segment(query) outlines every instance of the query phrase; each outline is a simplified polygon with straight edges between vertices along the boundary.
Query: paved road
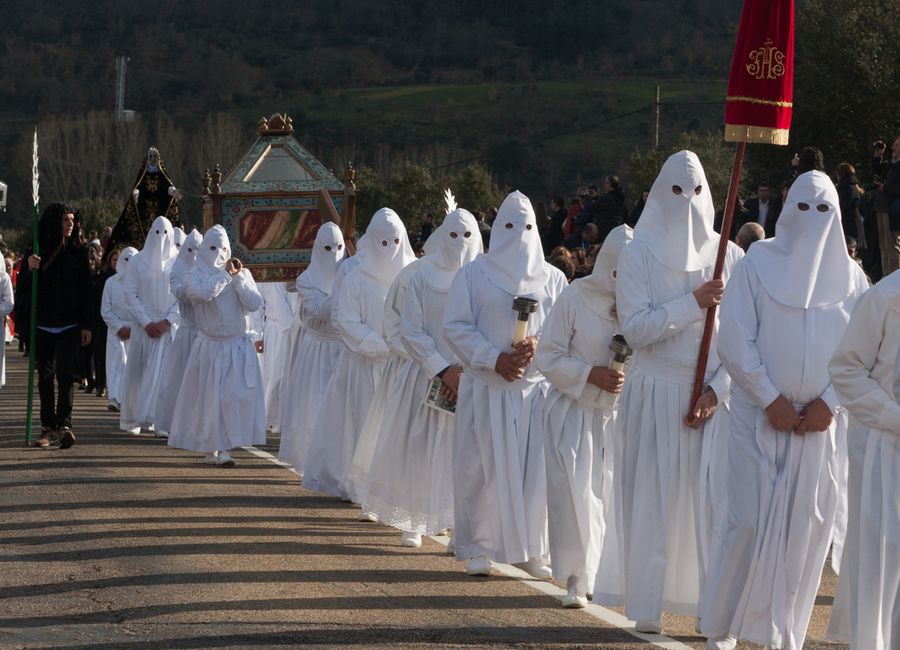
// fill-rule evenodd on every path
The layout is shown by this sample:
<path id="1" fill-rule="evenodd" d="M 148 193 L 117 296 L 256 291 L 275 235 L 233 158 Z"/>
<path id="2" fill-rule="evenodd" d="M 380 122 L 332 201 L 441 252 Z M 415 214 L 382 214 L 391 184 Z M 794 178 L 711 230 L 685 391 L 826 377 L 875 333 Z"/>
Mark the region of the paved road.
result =
<path id="1" fill-rule="evenodd" d="M 25 362 L 7 345 L 8 384 L 0 393 L 0 648 L 54 648 L 74 650 L 217 648 L 284 648 L 312 644 L 327 649 L 358 645 L 376 648 L 584 648 L 647 649 L 655 647 L 584 612 L 563 610 L 556 599 L 513 577 L 469 578 L 439 544 L 428 539 L 421 549 L 401 548 L 397 532 L 382 525 L 355 521 L 358 511 L 351 505 L 302 488 L 295 473 L 245 451 L 236 452 L 236 468 L 208 467 L 195 455 L 170 449 L 158 438 L 120 433 L 104 399 L 76 393 L 76 446 L 67 451 L 24 448 Z M 834 586 L 830 575 L 824 583 L 808 650 L 846 647 L 819 642 Z M 690 649 L 704 647 L 692 630 L 692 620 L 666 618 L 667 632 Z"/>

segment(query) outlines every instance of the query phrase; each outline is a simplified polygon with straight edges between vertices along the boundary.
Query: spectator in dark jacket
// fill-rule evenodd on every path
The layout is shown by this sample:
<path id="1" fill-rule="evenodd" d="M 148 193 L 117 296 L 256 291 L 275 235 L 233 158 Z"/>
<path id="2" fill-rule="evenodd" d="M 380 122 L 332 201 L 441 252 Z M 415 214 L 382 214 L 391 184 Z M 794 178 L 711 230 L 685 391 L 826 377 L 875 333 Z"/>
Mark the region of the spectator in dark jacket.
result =
<path id="1" fill-rule="evenodd" d="M 887 148 L 883 142 L 876 143 L 873 165 L 876 177 L 875 185 L 877 189 L 874 208 L 878 219 L 879 238 L 882 260 L 882 272 L 884 277 L 899 268 L 896 244 L 897 238 L 900 233 L 900 136 L 892 143 L 890 157 L 886 156 Z"/>
<path id="2" fill-rule="evenodd" d="M 558 196 L 552 198 L 550 204 L 549 223 L 543 243 L 544 252 L 546 257 L 555 248 L 561 244 L 564 238 L 563 231 L 563 227 L 568 215 L 567 211 L 564 206 L 564 200 Z"/>
<path id="3" fill-rule="evenodd" d="M 598 227 L 592 222 L 588 222 L 582 226 L 580 230 L 563 242 L 563 246 L 570 250 L 580 249 L 589 249 L 592 245 L 598 241 Z"/>
<path id="4" fill-rule="evenodd" d="M 841 213 L 841 222 L 845 237 L 853 238 L 857 243 L 860 239 L 862 219 L 860 212 L 861 194 L 859 187 L 859 182 L 856 176 L 856 171 L 853 165 L 847 162 L 842 162 L 838 167 L 836 189 L 838 194 Z"/>
<path id="5" fill-rule="evenodd" d="M 634 228 L 639 220 L 649 195 L 649 190 L 644 190 L 641 195 L 641 198 L 635 203 L 630 212 L 627 219 L 624 222 L 632 228 Z"/>
<path id="6" fill-rule="evenodd" d="M 52 204 L 46 208 L 39 221 L 39 256 L 32 255 L 28 258 L 27 273 L 19 277 L 19 283 L 30 291 L 33 271 L 38 270 L 39 275 L 37 299 L 37 334 L 35 354 L 38 376 L 42 432 L 36 446 L 49 447 L 51 437 L 58 436 L 60 449 L 71 447 L 75 441 L 71 418 L 74 395 L 74 378 L 79 347 L 89 344 L 91 339 L 92 303 L 90 277 L 86 249 L 80 244 L 80 230 L 73 211 L 63 204 Z M 58 400 L 54 393 L 54 374 L 57 383 Z"/>
<path id="7" fill-rule="evenodd" d="M 598 233 L 597 243 L 602 244 L 609 232 L 616 227 L 623 224 L 627 213 L 625 206 L 625 195 L 617 176 L 609 175 L 604 180 L 605 193 L 597 197 L 597 199 L 587 205 L 585 210 L 576 222 L 582 224 L 592 221 L 598 228 Z"/>

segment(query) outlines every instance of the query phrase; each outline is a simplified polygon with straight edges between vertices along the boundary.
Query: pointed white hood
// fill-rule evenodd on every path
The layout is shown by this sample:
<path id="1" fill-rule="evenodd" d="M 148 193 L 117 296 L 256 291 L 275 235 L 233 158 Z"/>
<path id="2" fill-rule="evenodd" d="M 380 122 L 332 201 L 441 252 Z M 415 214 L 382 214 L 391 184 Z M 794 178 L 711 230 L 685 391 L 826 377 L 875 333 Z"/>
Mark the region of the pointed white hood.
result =
<path id="1" fill-rule="evenodd" d="M 177 252 L 174 246 L 173 233 L 173 227 L 167 218 L 161 216 L 156 218 L 147 234 L 140 258 L 142 267 L 149 271 L 161 271 L 174 260 Z"/>
<path id="2" fill-rule="evenodd" d="M 611 321 L 610 308 L 615 302 L 615 275 L 620 254 L 627 244 L 633 240 L 633 229 L 625 224 L 610 231 L 597 255 L 591 275 L 573 282 L 586 294 L 588 307 L 597 315 Z"/>
<path id="3" fill-rule="evenodd" d="M 226 230 L 220 225 L 213 225 L 205 234 L 200 245 L 196 258 L 197 265 L 210 272 L 223 269 L 226 263 L 231 256 L 230 242 Z"/>
<path id="4" fill-rule="evenodd" d="M 491 230 L 490 245 L 489 252 L 479 258 L 479 263 L 490 280 L 509 294 L 526 296 L 536 292 L 545 285 L 549 277 L 544 258 L 534 211 L 530 200 L 519 191 L 514 191 L 506 197 L 501 205 Z"/>
<path id="5" fill-rule="evenodd" d="M 365 239 L 360 239 L 359 256 L 359 271 L 387 290 L 393 282 L 400 270 L 415 259 L 405 227 L 396 212 L 388 208 L 382 208 L 375 213 L 366 231 Z"/>
<path id="6" fill-rule="evenodd" d="M 182 243 L 178 251 L 172 270 L 173 275 L 181 274 L 186 272 L 194 266 L 197 253 L 202 240 L 201 234 L 194 228 L 189 235 L 183 235 Z M 181 229 L 176 229 L 176 232 Z"/>
<path id="7" fill-rule="evenodd" d="M 120 252 L 116 267 L 116 273 L 115 277 L 121 282 L 124 283 L 128 277 L 128 273 L 134 264 L 132 261 L 135 256 L 137 256 L 139 251 L 135 248 L 130 246 L 125 248 Z"/>
<path id="8" fill-rule="evenodd" d="M 448 214 L 442 223 L 431 235 L 425 245 L 426 255 L 421 261 L 421 271 L 428 285 L 437 291 L 447 292 L 456 274 L 462 266 L 474 260 L 483 250 L 483 243 L 476 219 L 471 213 L 463 209 L 457 208 Z"/>
<path id="9" fill-rule="evenodd" d="M 715 264 L 719 239 L 713 228 L 714 220 L 714 208 L 708 183 L 698 157 L 691 151 L 681 151 L 669 157 L 652 186 L 645 206 L 634 232 L 634 239 L 643 242 L 658 261 L 672 270 L 681 271 L 697 271 Z M 680 188 L 680 193 L 676 193 L 673 188 Z"/>
<path id="10" fill-rule="evenodd" d="M 304 276 L 317 288 L 327 294 L 331 294 L 338 265 L 345 256 L 346 250 L 342 233 L 339 227 L 334 222 L 325 222 L 318 229 L 312 251 L 310 264 L 304 272 Z"/>
<path id="11" fill-rule="evenodd" d="M 179 250 L 184 242 L 187 235 L 184 230 L 180 227 L 175 227 L 173 233 L 173 241 L 175 248 Z"/>
<path id="12" fill-rule="evenodd" d="M 852 292 L 861 271 L 848 255 L 841 223 L 838 195 L 833 183 L 825 173 L 812 171 L 800 175 L 792 184 L 776 226 L 775 238 L 756 242 L 750 247 L 748 254 L 767 293 L 775 300 L 790 307 L 811 308 L 836 304 L 846 299 Z"/>

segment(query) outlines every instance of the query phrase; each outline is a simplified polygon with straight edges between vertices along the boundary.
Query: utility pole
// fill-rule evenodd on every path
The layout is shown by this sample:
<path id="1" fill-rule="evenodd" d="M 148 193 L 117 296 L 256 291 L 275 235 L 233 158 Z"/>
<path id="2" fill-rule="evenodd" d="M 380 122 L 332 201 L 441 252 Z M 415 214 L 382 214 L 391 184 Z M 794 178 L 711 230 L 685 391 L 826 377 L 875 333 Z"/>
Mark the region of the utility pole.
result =
<path id="1" fill-rule="evenodd" d="M 129 59 L 125 55 L 121 55 L 116 58 L 115 68 L 116 72 L 115 112 L 117 120 L 124 121 L 128 120 L 124 106 L 125 90 L 125 83 L 127 63 Z"/>
<path id="2" fill-rule="evenodd" d="M 655 148 L 658 149 L 659 147 L 660 113 L 660 87 L 658 84 L 656 87 L 655 112 Z"/>

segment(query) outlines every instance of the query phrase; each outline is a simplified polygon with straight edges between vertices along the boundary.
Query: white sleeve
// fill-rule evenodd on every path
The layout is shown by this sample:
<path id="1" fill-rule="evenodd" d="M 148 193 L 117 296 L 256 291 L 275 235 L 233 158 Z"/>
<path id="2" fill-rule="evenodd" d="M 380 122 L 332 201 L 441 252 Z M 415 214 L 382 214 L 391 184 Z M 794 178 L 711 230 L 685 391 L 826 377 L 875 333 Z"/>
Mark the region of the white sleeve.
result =
<path id="1" fill-rule="evenodd" d="M 102 293 L 101 302 L 101 315 L 104 321 L 113 332 L 118 332 L 121 328 L 129 326 L 118 317 L 113 308 L 112 299 L 111 282 L 117 282 L 116 278 L 112 277 L 107 280 Z"/>
<path id="2" fill-rule="evenodd" d="M 246 314 L 257 312 L 262 304 L 262 298 L 255 282 L 249 270 L 243 269 L 233 277 L 233 283 L 237 292 L 241 306 Z"/>
<path id="3" fill-rule="evenodd" d="M 880 295 L 877 289 L 871 289 L 858 300 L 842 340 L 829 365 L 833 387 L 843 406 L 866 427 L 900 435 L 900 406 L 870 374 L 875 364 L 884 339 L 890 307 Z"/>
<path id="4" fill-rule="evenodd" d="M 374 361 L 383 361 L 388 357 L 389 349 L 382 336 L 368 325 L 363 319 L 365 297 L 360 294 L 358 285 L 351 280 L 343 282 L 333 315 L 336 328 L 345 344 L 353 351 Z"/>
<path id="5" fill-rule="evenodd" d="M 196 273 L 192 272 L 187 273 L 183 279 L 184 288 L 187 296 L 191 301 L 198 302 L 207 302 L 211 301 L 219 295 L 232 281 L 233 276 L 229 275 L 223 268 L 216 272 L 201 278 Z"/>
<path id="6" fill-rule="evenodd" d="M 14 295 L 11 278 L 8 274 L 4 273 L 2 277 L 0 277 L 0 318 L 4 318 L 12 312 L 14 307 Z"/>
<path id="7" fill-rule="evenodd" d="M 535 358 L 535 364 L 540 371 L 558 390 L 571 397 L 577 399 L 583 394 L 592 366 L 570 355 L 570 345 L 575 332 L 575 305 L 570 295 L 572 291 L 566 291 L 557 300 L 544 323 Z"/>
<path id="8" fill-rule="evenodd" d="M 718 339 L 718 353 L 723 365 L 733 380 L 749 394 L 761 408 L 766 408 L 781 394 L 769 377 L 756 344 L 759 328 L 759 317 L 756 308 L 760 284 L 749 261 L 745 259 L 737 264 L 727 285 L 720 308 Z"/>
<path id="9" fill-rule="evenodd" d="M 623 335 L 633 349 L 638 349 L 673 336 L 690 325 L 705 318 L 705 311 L 700 308 L 693 294 L 689 293 L 659 306 L 654 307 L 651 303 L 648 279 L 649 270 L 645 267 L 640 258 L 626 247 L 619 259 L 616 284 L 616 306 Z"/>
<path id="10" fill-rule="evenodd" d="M 472 298 L 468 284 L 468 276 L 470 271 L 464 268 L 455 275 L 450 288 L 445 313 L 445 333 L 451 346 L 466 366 L 494 370 L 501 350 L 494 347 L 477 329 L 471 303 Z"/>
<path id="11" fill-rule="evenodd" d="M 406 351 L 401 338 L 400 325 L 404 300 L 406 295 L 409 278 L 404 278 L 395 282 L 391 287 L 385 300 L 383 326 L 384 338 L 390 349 L 403 355 Z"/>
<path id="12" fill-rule="evenodd" d="M 144 307 L 139 295 L 139 284 L 135 276 L 139 275 L 142 269 L 135 264 L 140 257 L 139 253 L 129 261 L 129 264 L 135 265 L 131 273 L 126 274 L 126 280 L 123 284 L 123 289 L 125 297 L 125 304 L 133 319 L 142 329 L 152 322 Z"/>
<path id="13" fill-rule="evenodd" d="M 425 331 L 425 315 L 423 310 L 425 285 L 417 274 L 412 279 L 406 290 L 402 310 L 402 315 L 399 325 L 400 339 L 406 351 L 423 369 L 428 377 L 433 377 L 446 368 L 453 364 L 452 360 L 445 359 L 438 351 L 434 339 Z"/>

